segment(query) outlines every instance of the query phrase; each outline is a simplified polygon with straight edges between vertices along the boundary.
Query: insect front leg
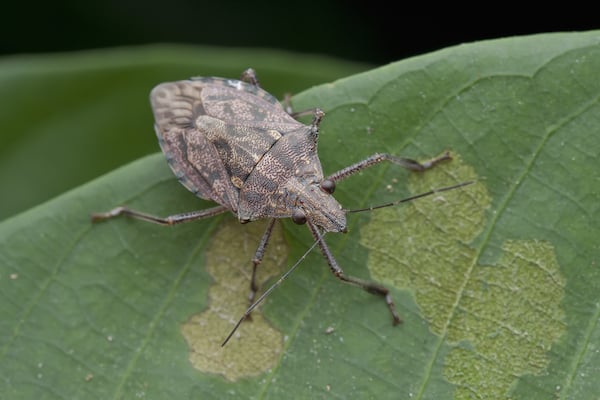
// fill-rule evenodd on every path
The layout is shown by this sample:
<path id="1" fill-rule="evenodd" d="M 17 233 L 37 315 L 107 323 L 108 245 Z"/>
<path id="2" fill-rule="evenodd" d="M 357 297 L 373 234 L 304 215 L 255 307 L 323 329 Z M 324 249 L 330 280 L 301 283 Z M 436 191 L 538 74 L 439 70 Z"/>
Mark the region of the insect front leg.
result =
<path id="1" fill-rule="evenodd" d="M 346 275 L 333 256 L 329 248 L 323 239 L 318 229 L 314 224 L 307 222 L 307 224 L 313 236 L 318 243 L 322 253 L 335 277 L 346 283 L 359 287 L 368 292 L 383 297 L 392 316 L 393 324 L 396 325 L 402 322 L 402 321 L 396 310 L 395 305 L 388 289 L 382 285 L 375 282 L 360 279 L 352 276 Z"/>
<path id="2" fill-rule="evenodd" d="M 388 161 L 401 166 L 412 171 L 422 172 L 433 167 L 442 161 L 451 160 L 450 152 L 444 152 L 442 155 L 422 163 L 411 159 L 398 157 L 385 153 L 377 153 L 361 161 L 340 170 L 330 175 L 325 179 L 334 182 L 342 180 L 354 174 L 383 161 Z"/>
<path id="3" fill-rule="evenodd" d="M 255 255 L 253 259 L 253 267 L 250 285 L 250 292 L 248 298 L 250 304 L 253 304 L 257 292 L 259 288 L 256 282 L 256 274 L 258 266 L 262 263 L 263 257 L 265 252 L 275 224 L 276 220 L 274 217 L 269 223 L 264 233 L 257 249 Z"/>
<path id="4" fill-rule="evenodd" d="M 162 225 L 171 225 L 203 219 L 218 215 L 229 210 L 226 206 L 217 206 L 212 208 L 167 216 L 163 218 L 130 209 L 126 207 L 121 206 L 104 213 L 95 213 L 91 214 L 91 219 L 93 223 L 98 222 L 124 215 L 138 219 Z"/>

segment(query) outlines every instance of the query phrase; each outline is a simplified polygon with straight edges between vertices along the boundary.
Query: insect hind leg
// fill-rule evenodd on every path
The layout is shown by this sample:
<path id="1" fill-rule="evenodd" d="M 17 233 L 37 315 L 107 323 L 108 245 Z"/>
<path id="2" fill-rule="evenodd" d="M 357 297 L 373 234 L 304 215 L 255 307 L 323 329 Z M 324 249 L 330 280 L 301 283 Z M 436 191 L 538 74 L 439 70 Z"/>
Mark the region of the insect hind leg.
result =
<path id="1" fill-rule="evenodd" d="M 248 68 L 242 72 L 240 79 L 242 81 L 248 83 L 257 87 L 260 87 L 260 83 L 259 81 L 255 70 L 251 68 Z"/>
<path id="2" fill-rule="evenodd" d="M 282 102 L 285 110 L 289 115 L 296 119 L 303 116 L 310 115 L 314 115 L 317 109 L 318 108 L 309 109 L 297 112 L 294 112 L 291 106 L 291 93 L 286 93 Z M 260 83 L 255 70 L 250 67 L 242 72 L 240 79 L 242 81 L 248 83 L 257 87 L 261 87 Z"/>
<path id="3" fill-rule="evenodd" d="M 163 218 L 131 209 L 121 206 L 113 209 L 107 212 L 101 213 L 95 213 L 91 214 L 91 219 L 94 223 L 103 221 L 123 215 L 150 222 L 166 226 L 208 218 L 220 214 L 229 210 L 226 206 L 218 206 L 207 209 L 172 215 Z"/>

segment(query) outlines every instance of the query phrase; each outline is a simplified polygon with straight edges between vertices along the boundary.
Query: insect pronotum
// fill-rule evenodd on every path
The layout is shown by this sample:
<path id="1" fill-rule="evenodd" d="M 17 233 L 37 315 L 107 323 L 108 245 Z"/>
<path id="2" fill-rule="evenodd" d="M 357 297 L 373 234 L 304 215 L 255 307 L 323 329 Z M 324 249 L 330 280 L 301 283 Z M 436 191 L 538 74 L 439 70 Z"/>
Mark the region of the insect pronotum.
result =
<path id="1" fill-rule="evenodd" d="M 295 224 L 306 224 L 315 241 L 311 249 L 318 245 L 333 275 L 342 281 L 359 287 L 384 299 L 395 325 L 401 322 L 388 288 L 378 283 L 346 275 L 333 256 L 323 237 L 326 232 L 347 232 L 346 213 L 370 210 L 397 204 L 417 198 L 467 185 L 471 181 L 439 189 L 390 203 L 358 210 L 344 210 L 332 195 L 337 182 L 383 161 L 388 161 L 413 171 L 423 172 L 452 157 L 447 153 L 424 163 L 383 153 L 378 153 L 324 177 L 317 151 L 319 125 L 324 113 L 319 109 L 312 110 L 313 122 L 306 126 L 293 118 L 299 114 L 289 114 L 275 98 L 260 87 L 254 71 L 249 69 L 242 74 L 241 80 L 206 77 L 160 84 L 152 90 L 150 98 L 155 120 L 155 129 L 160 145 L 170 167 L 180 182 L 196 196 L 220 204 L 212 208 L 173 215 L 162 218 L 123 207 L 118 207 L 104 213 L 92 213 L 92 221 L 96 222 L 123 215 L 163 225 L 172 225 L 207 218 L 229 211 L 236 215 L 242 224 L 265 218 L 271 219 L 254 256 L 249 298 L 251 306 L 223 342 L 224 346 L 240 324 L 266 295 L 296 268 L 301 259 L 274 285 L 255 302 L 257 290 L 256 271 L 266 250 L 276 219 L 290 217 Z"/>

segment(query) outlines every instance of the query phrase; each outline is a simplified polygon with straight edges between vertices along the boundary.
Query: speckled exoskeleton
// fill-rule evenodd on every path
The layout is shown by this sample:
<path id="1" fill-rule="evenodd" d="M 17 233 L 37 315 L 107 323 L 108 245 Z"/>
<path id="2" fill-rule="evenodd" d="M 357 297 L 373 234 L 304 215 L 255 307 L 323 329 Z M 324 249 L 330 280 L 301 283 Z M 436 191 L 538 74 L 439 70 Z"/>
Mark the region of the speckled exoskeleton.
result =
<path id="1" fill-rule="evenodd" d="M 387 154 L 376 154 L 324 177 L 317 151 L 319 124 L 324 114 L 320 109 L 312 110 L 313 120 L 309 126 L 299 122 L 272 95 L 261 89 L 253 71 L 247 69 L 240 80 L 206 77 L 159 84 L 152 90 L 150 98 L 155 120 L 155 129 L 160 145 L 170 167 L 181 183 L 198 197 L 218 203 L 215 207 L 161 218 L 124 207 L 118 207 L 108 212 L 92 214 L 93 221 L 105 220 L 120 215 L 126 215 L 159 224 L 170 225 L 206 218 L 230 211 L 243 223 L 265 218 L 271 218 L 254 257 L 249 300 L 253 302 L 257 289 L 256 270 L 262 259 L 276 219 L 290 217 L 297 224 L 306 224 L 326 259 L 333 274 L 341 280 L 384 298 L 395 325 L 401 321 L 387 288 L 380 284 L 346 275 L 336 261 L 323 238 L 324 232 L 347 232 L 346 212 L 333 196 L 336 183 L 368 167 L 383 161 L 389 161 L 414 171 L 423 171 L 450 157 L 448 153 L 424 163 Z"/>

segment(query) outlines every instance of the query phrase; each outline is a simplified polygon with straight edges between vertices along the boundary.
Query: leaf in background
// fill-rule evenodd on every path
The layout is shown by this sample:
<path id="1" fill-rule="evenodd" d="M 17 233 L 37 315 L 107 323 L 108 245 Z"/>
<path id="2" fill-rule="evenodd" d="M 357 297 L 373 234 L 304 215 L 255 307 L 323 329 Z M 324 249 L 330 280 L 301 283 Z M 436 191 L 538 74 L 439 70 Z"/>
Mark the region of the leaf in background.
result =
<path id="1" fill-rule="evenodd" d="M 0 219 L 4 219 L 96 177 L 141 156 L 159 151 L 153 128 L 152 116 L 149 105 L 149 91 L 160 82 L 183 79 L 193 76 L 215 76 L 238 77 L 243 70 L 251 66 L 261 72 L 263 83 L 274 95 L 282 96 L 286 93 L 295 93 L 308 87 L 366 70 L 367 66 L 323 57 L 290 54 L 285 52 L 176 46 L 172 45 L 114 49 L 55 55 L 17 56 L 0 59 L 0 135 L 3 144 L 0 150 L 0 182 L 4 195 L 0 197 Z"/>
<path id="2" fill-rule="evenodd" d="M 184 337 L 185 327 L 199 315 L 239 300 L 219 299 L 212 295 L 223 280 L 209 269 L 214 251 L 230 245 L 233 260 L 243 251 L 253 254 L 261 228 L 231 224 L 231 216 L 167 228 L 124 218 L 92 226 L 87 215 L 122 204 L 162 216 L 211 206 L 193 197 L 175 181 L 160 154 L 142 159 L 0 224 L 0 288 L 4 301 L 0 316 L 1 342 L 0 397 L 5 398 L 352 398 L 592 398 L 600 389 L 596 376 L 600 363 L 597 350 L 600 282 L 597 233 L 600 198 L 597 158 L 600 153 L 600 79 L 600 36 L 599 32 L 511 38 L 462 46 L 403 61 L 303 92 L 293 99 L 296 110 L 321 106 L 326 112 L 318 149 L 326 174 L 372 154 L 383 151 L 414 158 L 427 158 L 449 148 L 458 158 L 420 176 L 389 165 L 377 166 L 339 184 L 335 196 L 348 209 L 383 203 L 426 189 L 476 177 L 477 184 L 394 208 L 349 216 L 350 233 L 325 236 L 340 264 L 350 274 L 365 278 L 372 276 L 390 286 L 405 324 L 394 328 L 382 300 L 335 280 L 318 252 L 312 252 L 302 265 L 260 308 L 263 336 L 246 322 L 239 331 L 237 357 L 222 357 L 225 371 L 240 363 L 269 366 L 259 373 L 224 376 L 195 368 L 193 359 L 211 351 L 206 340 L 192 343 Z M 286 266 L 298 259 L 312 242 L 306 228 L 284 223 L 285 242 L 267 250 L 272 258 L 288 254 Z M 231 296 L 244 296 L 248 285 L 242 279 L 230 283 Z M 243 272 L 245 265 L 231 265 L 232 270 Z"/>

